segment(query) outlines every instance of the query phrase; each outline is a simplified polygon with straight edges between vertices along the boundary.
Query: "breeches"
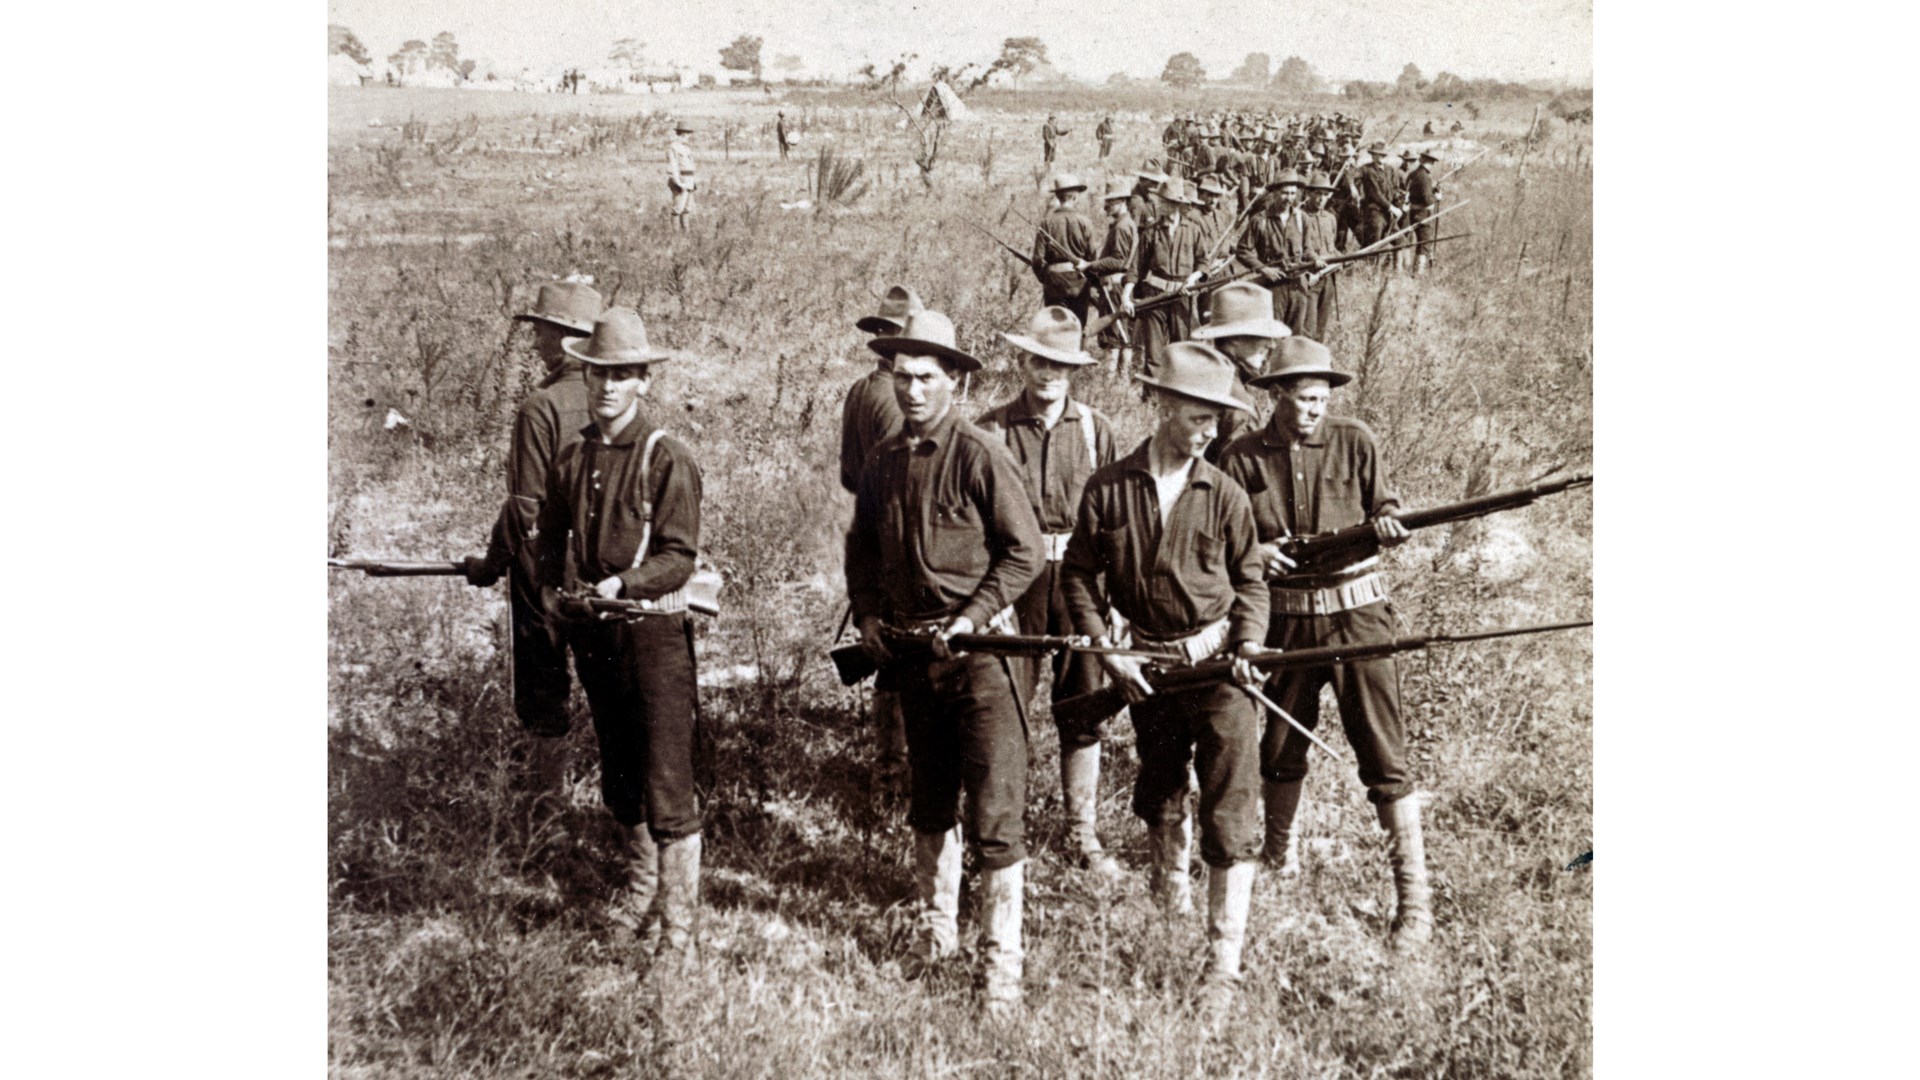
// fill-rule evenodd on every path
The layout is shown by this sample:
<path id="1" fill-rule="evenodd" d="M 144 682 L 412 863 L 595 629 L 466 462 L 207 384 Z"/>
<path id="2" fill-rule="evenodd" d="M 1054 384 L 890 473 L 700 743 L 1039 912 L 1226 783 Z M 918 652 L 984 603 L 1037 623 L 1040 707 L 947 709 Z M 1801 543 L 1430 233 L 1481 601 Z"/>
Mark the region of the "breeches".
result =
<path id="1" fill-rule="evenodd" d="M 639 620 L 570 624 L 565 633 L 591 707 L 600 752 L 603 799 L 615 818 L 625 826 L 647 823 L 656 840 L 673 840 L 701 830 L 701 819 L 696 779 L 697 693 L 691 643 L 686 633 L 685 615 L 650 616 Z"/>

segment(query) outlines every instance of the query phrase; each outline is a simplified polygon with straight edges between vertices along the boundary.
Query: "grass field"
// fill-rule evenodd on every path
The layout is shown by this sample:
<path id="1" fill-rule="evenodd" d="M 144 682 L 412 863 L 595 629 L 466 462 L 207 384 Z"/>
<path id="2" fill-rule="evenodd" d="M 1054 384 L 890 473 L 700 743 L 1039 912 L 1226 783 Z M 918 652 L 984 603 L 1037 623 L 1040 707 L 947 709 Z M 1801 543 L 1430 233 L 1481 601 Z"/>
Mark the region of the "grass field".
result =
<path id="1" fill-rule="evenodd" d="M 1222 1033 L 1202 1039 L 1188 1008 L 1205 952 L 1201 919 L 1165 925 L 1144 901 L 1145 830 L 1127 811 L 1132 738 L 1122 725 L 1108 741 L 1100 829 L 1135 880 L 1110 896 L 1090 891 L 1065 865 L 1052 725 L 1034 725 L 1025 1020 L 1001 1029 L 980 1024 L 962 973 L 909 984 L 896 967 L 911 925 L 905 811 L 873 794 L 859 696 L 836 685 L 824 655 L 844 606 L 839 546 L 851 505 L 835 480 L 839 401 L 871 362 L 852 323 L 890 282 L 910 282 L 991 366 L 972 383 L 970 409 L 1011 395 L 1011 354 L 995 333 L 1022 324 L 1039 301 L 1036 283 L 962 220 L 1025 245 L 1028 232 L 1004 212 L 1040 210 L 1038 125 L 1052 107 L 1073 127 L 1060 163 L 1097 178 L 1088 101 L 993 95 L 976 125 L 951 128 L 930 187 L 921 182 L 893 107 L 796 96 L 786 106 L 806 134 L 801 153 L 781 164 L 772 146 L 773 99 L 745 92 L 609 97 L 335 89 L 329 112 L 329 553 L 438 558 L 479 551 L 500 501 L 509 418 L 536 375 L 527 334 L 507 321 L 543 280 L 577 271 L 646 317 L 651 337 L 693 358 L 661 369 L 653 389 L 658 415 L 697 450 L 706 481 L 703 536 L 728 581 L 723 614 L 699 638 L 705 714 L 717 735 L 719 779 L 709 809 L 700 966 L 655 996 L 633 957 L 592 920 L 618 869 L 612 824 L 601 809 L 582 701 L 568 810 L 556 820 L 537 811 L 509 702 L 504 595 L 443 579 L 329 580 L 329 1063 L 339 1077 L 767 1076 L 1583 1076 L 1591 1073 L 1592 868 L 1562 869 L 1592 845 L 1591 637 L 1586 632 L 1438 651 L 1405 662 L 1403 680 L 1436 891 L 1437 936 L 1424 962 L 1395 965 L 1382 948 L 1393 897 L 1380 833 L 1339 735 L 1308 781 L 1302 877 L 1256 884 L 1245 993 Z M 1360 377 L 1333 406 L 1374 426 L 1404 499 L 1416 507 L 1591 466 L 1592 172 L 1587 130 L 1556 126 L 1543 147 L 1494 153 L 1446 186 L 1472 239 L 1445 246 L 1430 275 L 1343 273 L 1335 361 Z M 1390 557 L 1395 609 L 1408 629 L 1460 630 L 1591 615 L 1591 498 L 1577 492 L 1470 527 L 1424 533 Z M 689 234 L 668 228 L 662 130 L 666 115 L 693 115 L 707 189 Z M 813 154 L 823 146 L 861 162 L 870 188 L 852 204 L 782 210 L 808 195 Z M 1118 379 L 1089 372 L 1076 392 L 1112 415 L 1127 445 L 1147 434 L 1145 410 Z M 1509 104 L 1469 122 L 1466 137 L 1494 146 L 1525 131 L 1532 107 Z M 1158 124 L 1124 120 L 1114 162 L 1125 169 L 1158 152 Z M 1422 110 L 1374 115 L 1369 130 L 1419 129 Z"/>

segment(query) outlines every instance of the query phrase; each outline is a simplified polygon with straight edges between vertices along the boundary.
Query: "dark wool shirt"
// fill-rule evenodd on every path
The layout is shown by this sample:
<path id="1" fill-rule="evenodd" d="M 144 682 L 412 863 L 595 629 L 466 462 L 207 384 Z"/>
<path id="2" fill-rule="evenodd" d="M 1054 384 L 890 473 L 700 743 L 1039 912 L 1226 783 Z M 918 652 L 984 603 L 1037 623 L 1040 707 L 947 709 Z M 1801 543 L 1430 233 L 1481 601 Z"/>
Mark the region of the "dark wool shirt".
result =
<path id="1" fill-rule="evenodd" d="M 1386 476 L 1372 432 L 1359 420 L 1325 416 L 1313 434 L 1296 442 L 1271 424 L 1237 438 L 1221 457 L 1220 468 L 1248 492 L 1261 542 L 1271 542 L 1291 536 L 1313 536 L 1361 524 L 1397 510 L 1400 503 Z M 1316 571 L 1316 575 L 1359 569 L 1376 557 L 1370 556 L 1346 568 Z"/>
<path id="2" fill-rule="evenodd" d="M 859 476 L 872 449 L 900 430 L 903 422 L 894 392 L 891 373 L 877 369 L 850 387 L 843 406 L 840 457 L 840 479 L 842 487 L 849 492 L 857 492 Z"/>
<path id="3" fill-rule="evenodd" d="M 1049 431 L 1040 416 L 1033 413 L 1025 391 L 1013 399 L 976 418 L 975 425 L 994 438 L 1002 439 L 1019 464 L 1031 502 L 1044 532 L 1058 535 L 1072 530 L 1083 489 L 1096 468 L 1117 458 L 1117 449 L 1109 421 L 1095 408 L 1069 399 L 1059 421 Z"/>
<path id="4" fill-rule="evenodd" d="M 953 408 L 922 439 L 912 440 L 903 429 L 875 448 L 860 479 L 853 523 L 846 541 L 846 580 L 854 618 L 873 616 L 903 620 L 926 620 L 964 615 L 978 628 L 1024 593 L 1045 565 L 1043 541 L 1018 466 L 999 439 L 962 420 Z"/>
<path id="5" fill-rule="evenodd" d="M 691 450 L 672 435 L 663 436 L 654 447 L 646 491 L 641 490 L 641 452 L 654 426 L 643 407 L 611 443 L 603 442 L 598 430 L 590 424 L 556 456 L 548 483 L 548 497 L 540 512 L 538 542 L 540 581 L 572 591 L 618 574 L 623 583 L 622 597 L 654 600 L 684 585 L 692 574 L 699 541 L 702 480 Z M 646 557 L 635 566 L 643 535 L 647 537 Z M 646 530 L 650 505 L 652 529 Z"/>
<path id="6" fill-rule="evenodd" d="M 502 572 L 525 551 L 528 539 L 533 535 L 546 494 L 549 471 L 559 450 L 580 440 L 582 426 L 590 422 L 587 392 L 580 362 L 570 360 L 544 379 L 517 409 L 506 468 L 509 497 L 496 520 L 486 556 L 488 567 L 496 573 Z M 534 570 L 530 559 L 520 563 L 529 574 Z"/>
<path id="7" fill-rule="evenodd" d="M 1099 469 L 1088 482 L 1061 570 L 1062 589 L 1077 632 L 1099 638 L 1108 632 L 1098 581 L 1105 573 L 1106 593 L 1114 609 L 1151 637 L 1168 638 L 1190 634 L 1223 617 L 1230 619 L 1229 642 L 1264 641 L 1270 609 L 1252 513 L 1245 493 L 1222 472 L 1203 460 L 1196 460 L 1163 530 L 1155 480 L 1148 468 L 1149 439 L 1126 456 Z"/>

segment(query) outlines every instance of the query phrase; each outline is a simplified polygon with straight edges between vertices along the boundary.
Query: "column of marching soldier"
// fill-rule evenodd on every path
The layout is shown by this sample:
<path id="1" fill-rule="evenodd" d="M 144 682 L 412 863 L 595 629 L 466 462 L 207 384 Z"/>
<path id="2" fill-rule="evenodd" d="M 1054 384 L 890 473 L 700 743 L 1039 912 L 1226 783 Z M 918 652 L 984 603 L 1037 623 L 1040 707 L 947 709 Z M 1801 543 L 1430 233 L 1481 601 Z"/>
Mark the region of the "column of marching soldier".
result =
<path id="1" fill-rule="evenodd" d="M 1389 638 L 1395 628 L 1375 556 L 1298 575 L 1282 541 L 1365 522 L 1390 546 L 1407 536 L 1372 434 L 1359 422 L 1325 415 L 1330 390 L 1347 382 L 1322 344 L 1289 332 L 1268 289 L 1242 281 L 1215 290 L 1204 326 L 1183 328 L 1140 382 L 1157 420 L 1151 438 L 1123 453 L 1105 416 L 1071 395 L 1072 374 L 1098 362 L 1082 348 L 1083 324 L 1065 305 L 1046 305 L 1022 332 L 1001 335 L 1019 354 L 1023 391 L 969 422 L 956 408 L 956 388 L 982 361 L 957 348 L 952 321 L 899 285 L 858 325 L 879 362 L 845 399 L 840 480 L 856 496 L 845 561 L 851 616 L 880 673 L 874 696 L 882 761 L 907 788 L 920 935 L 906 965 L 910 975 L 956 954 L 963 845 L 978 856 L 985 1004 L 997 1016 L 1020 1001 L 1029 715 L 1041 672 L 1037 660 L 946 648 L 948 638 L 978 632 L 1074 635 L 1114 652 L 1054 654 L 1050 679 L 1056 702 L 1114 680 L 1128 700 L 1140 764 L 1131 806 L 1149 832 L 1149 888 L 1170 918 L 1192 912 L 1190 774 L 1197 777 L 1200 856 L 1207 866 L 1205 1007 L 1217 1016 L 1239 983 L 1255 863 L 1296 872 L 1295 830 L 1308 745 L 1285 722 L 1316 726 L 1320 688 L 1331 681 L 1368 796 L 1389 834 L 1398 902 L 1391 944 L 1412 952 L 1429 938 L 1432 922 L 1417 799 L 1407 760 L 1392 658 L 1283 672 L 1267 682 L 1238 660 L 1231 680 L 1157 694 L 1143 675 L 1148 653 L 1187 660 Z M 467 580 L 484 587 L 510 575 L 515 710 L 535 740 L 543 784 L 559 786 L 571 651 L 599 740 L 603 800 L 627 834 L 628 872 L 608 911 L 663 962 L 683 962 L 693 946 L 701 850 L 701 812 L 694 782 L 697 698 L 684 594 L 699 546 L 701 476 L 691 448 L 657 426 L 643 399 L 672 352 L 652 346 L 636 311 L 610 308 L 584 283 L 545 284 L 526 319 L 549 374 L 519 410 L 509 460 L 509 493 L 485 555 L 466 560 Z M 1061 727 L 1061 782 L 1075 860 L 1102 880 L 1125 880 L 1095 831 L 1101 731 Z M 564 614 L 559 598 L 574 592 L 643 603 L 651 617 L 609 620 Z M 1275 405 L 1270 423 L 1255 428 L 1252 389 L 1264 389 Z"/>

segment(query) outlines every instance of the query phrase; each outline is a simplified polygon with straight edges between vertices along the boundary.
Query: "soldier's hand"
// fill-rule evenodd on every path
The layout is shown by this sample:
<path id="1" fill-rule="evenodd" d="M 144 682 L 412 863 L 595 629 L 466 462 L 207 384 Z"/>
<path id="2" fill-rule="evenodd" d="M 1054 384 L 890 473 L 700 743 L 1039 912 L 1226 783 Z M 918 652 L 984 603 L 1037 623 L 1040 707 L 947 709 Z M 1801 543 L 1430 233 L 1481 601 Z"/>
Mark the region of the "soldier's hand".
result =
<path id="1" fill-rule="evenodd" d="M 600 598 L 610 600 L 619 598 L 624 585 L 623 581 L 617 576 L 610 576 L 597 583 L 594 587 L 595 594 Z"/>
<path id="2" fill-rule="evenodd" d="M 1199 282 L 1204 276 L 1204 270 L 1196 270 L 1185 278 L 1184 286 L 1189 288 Z"/>
<path id="3" fill-rule="evenodd" d="M 1412 535 L 1407 527 L 1392 516 L 1382 516 L 1374 520 L 1374 528 L 1376 536 L 1383 547 L 1392 547 L 1404 542 Z"/>
<path id="4" fill-rule="evenodd" d="M 1098 659 L 1130 705 L 1152 696 L 1153 690 L 1143 674 L 1147 658 L 1102 654 Z"/>
<path id="5" fill-rule="evenodd" d="M 957 654 L 947 645 L 948 639 L 957 634 L 970 634 L 975 632 L 974 622 L 968 617 L 959 615 L 934 636 L 932 647 L 934 654 L 941 659 L 948 659 Z"/>
<path id="6" fill-rule="evenodd" d="M 1262 275 L 1264 279 L 1270 283 L 1279 283 L 1286 275 L 1280 268 L 1272 266 L 1262 267 Z"/>
<path id="7" fill-rule="evenodd" d="M 1315 252 L 1311 257 L 1311 263 L 1317 269 L 1325 269 L 1328 265 L 1323 255 Z"/>
<path id="8" fill-rule="evenodd" d="M 496 584 L 502 576 L 499 570 L 490 569 L 484 556 L 470 556 L 464 558 L 462 564 L 463 573 L 467 582 L 471 585 L 484 588 Z"/>
<path id="9" fill-rule="evenodd" d="M 858 627 L 861 645 L 876 664 L 883 665 L 891 662 L 892 656 L 885 643 L 882 627 L 882 622 L 878 616 L 864 616 L 859 620 Z"/>
<path id="10" fill-rule="evenodd" d="M 1129 317 L 1133 317 L 1136 315 L 1134 302 L 1131 296 L 1125 296 L 1121 302 L 1121 309 L 1125 316 Z"/>
<path id="11" fill-rule="evenodd" d="M 1297 562 L 1285 554 L 1282 545 L 1276 541 L 1259 545 L 1264 575 L 1269 579 L 1279 578 L 1297 567 Z"/>
<path id="12" fill-rule="evenodd" d="M 1262 651 L 1262 645 L 1252 641 L 1243 641 L 1239 645 L 1232 660 L 1232 678 L 1240 685 L 1259 689 L 1264 677 L 1246 658 Z"/>

